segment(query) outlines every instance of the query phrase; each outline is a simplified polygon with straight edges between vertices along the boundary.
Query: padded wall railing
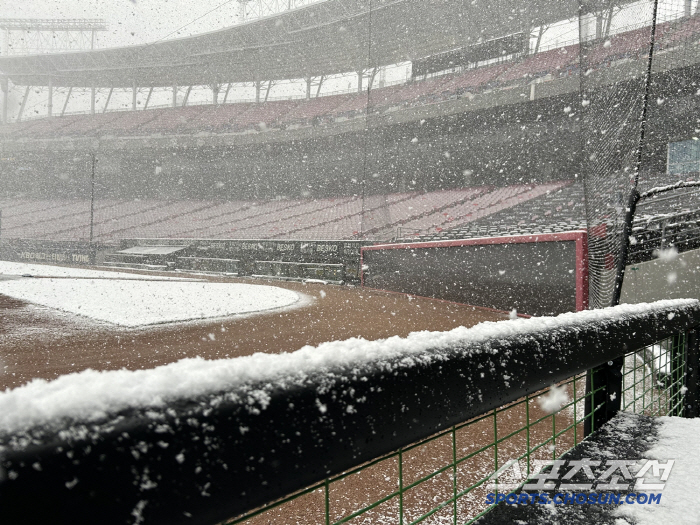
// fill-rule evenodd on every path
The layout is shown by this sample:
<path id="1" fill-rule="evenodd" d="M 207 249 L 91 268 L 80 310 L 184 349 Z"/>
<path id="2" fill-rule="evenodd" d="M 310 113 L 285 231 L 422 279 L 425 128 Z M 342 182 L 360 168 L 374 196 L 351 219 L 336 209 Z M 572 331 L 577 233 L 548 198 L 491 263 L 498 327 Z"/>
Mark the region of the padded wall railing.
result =
<path id="1" fill-rule="evenodd" d="M 567 314 L 554 318 L 541 318 L 483 325 L 460 335 L 434 334 L 434 345 L 417 349 L 406 340 L 391 340 L 392 357 L 291 367 L 288 374 L 274 381 L 250 379 L 223 391 L 118 411 L 93 420 L 79 418 L 52 420 L 9 433 L 0 426 L 0 506 L 3 524 L 48 523 L 98 523 L 214 524 L 236 516 L 509 403 L 653 343 L 700 326 L 700 303 L 695 300 L 679 300 Z M 684 377 L 688 391 L 687 400 L 697 401 L 696 371 Z M 596 426 L 612 415 L 608 405 L 603 416 L 592 414 Z M 686 353 L 697 361 L 697 349 Z M 697 414 L 697 407 L 691 407 L 687 413 Z"/>

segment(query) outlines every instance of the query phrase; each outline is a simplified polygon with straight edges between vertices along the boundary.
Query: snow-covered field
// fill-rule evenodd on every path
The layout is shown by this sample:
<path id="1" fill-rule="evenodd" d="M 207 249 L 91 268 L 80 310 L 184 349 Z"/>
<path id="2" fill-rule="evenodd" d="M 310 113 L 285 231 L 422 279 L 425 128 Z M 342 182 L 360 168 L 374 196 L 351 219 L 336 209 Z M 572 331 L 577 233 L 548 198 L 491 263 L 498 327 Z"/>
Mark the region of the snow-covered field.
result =
<path id="1" fill-rule="evenodd" d="M 0 267 L 0 272 L 16 271 L 20 274 L 49 275 L 53 277 L 39 279 L 25 278 L 0 281 L 0 294 L 58 310 L 117 325 L 131 327 L 205 319 L 260 312 L 299 304 L 301 296 L 294 291 L 268 286 L 234 283 L 215 283 L 203 281 L 178 280 L 133 274 L 95 271 L 34 265 L 18 265 L 14 268 L 14 263 L 3 263 Z"/>

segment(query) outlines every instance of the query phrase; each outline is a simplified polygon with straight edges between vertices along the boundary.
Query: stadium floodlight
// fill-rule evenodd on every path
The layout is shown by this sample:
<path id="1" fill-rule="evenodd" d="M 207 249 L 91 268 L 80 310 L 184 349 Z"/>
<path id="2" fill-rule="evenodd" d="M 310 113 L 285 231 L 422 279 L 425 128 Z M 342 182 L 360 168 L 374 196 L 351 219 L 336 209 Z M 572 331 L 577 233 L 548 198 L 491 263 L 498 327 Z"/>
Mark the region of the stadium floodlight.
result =
<path id="1" fill-rule="evenodd" d="M 239 18 L 241 22 L 257 19 L 278 14 L 283 12 L 288 11 L 326 0 L 238 0 L 240 7 Z"/>
<path id="2" fill-rule="evenodd" d="M 1 18 L 0 23 L 0 30 L 2 34 L 2 44 L 0 51 L 1 56 L 14 55 L 26 55 L 30 54 L 76 50 L 94 49 L 96 31 L 107 31 L 107 25 L 105 19 L 39 19 Z M 13 33 L 21 32 L 17 36 Z"/>

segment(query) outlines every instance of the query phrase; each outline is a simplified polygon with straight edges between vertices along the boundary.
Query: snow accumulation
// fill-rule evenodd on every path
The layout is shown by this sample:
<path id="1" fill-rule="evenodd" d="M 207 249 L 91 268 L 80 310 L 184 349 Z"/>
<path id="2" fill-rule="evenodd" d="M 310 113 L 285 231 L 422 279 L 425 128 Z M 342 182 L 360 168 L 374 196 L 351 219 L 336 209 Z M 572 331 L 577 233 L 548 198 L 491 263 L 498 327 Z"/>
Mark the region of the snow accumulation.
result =
<path id="1" fill-rule="evenodd" d="M 361 371 L 371 365 L 389 365 L 398 359 L 399 365 L 409 367 L 418 362 L 446 358 L 440 351 L 468 344 L 471 352 L 483 351 L 476 346 L 490 340 L 514 337 L 545 331 L 583 327 L 592 322 L 610 321 L 660 310 L 677 309 L 698 305 L 698 300 L 680 299 L 661 301 L 649 304 L 623 305 L 612 308 L 563 314 L 558 316 L 482 323 L 471 328 L 460 327 L 447 332 L 415 332 L 405 338 L 395 337 L 374 341 L 355 338 L 347 340 L 324 343 L 316 347 L 307 346 L 295 352 L 280 354 L 259 354 L 231 359 L 208 361 L 200 358 L 188 359 L 149 370 L 86 371 L 61 377 L 50 382 L 38 379 L 18 388 L 0 393 L 0 432 L 14 433 L 65 419 L 95 421 L 127 408 L 149 408 L 162 407 L 173 401 L 242 388 L 248 385 L 267 385 L 299 381 L 313 374 L 341 372 L 345 370 Z M 260 390 L 263 397 L 268 394 Z"/>
<path id="2" fill-rule="evenodd" d="M 665 483 L 660 503 L 652 505 L 621 505 L 613 513 L 618 519 L 615 524 L 624 525 L 632 524 L 639 525 L 680 524 L 700 524 L 700 500 L 697 496 L 697 474 L 700 470 L 700 453 L 698 453 L 698 435 L 700 435 L 700 419 L 690 419 L 674 417 L 658 417 L 661 423 L 658 433 L 658 440 L 653 447 L 645 452 L 645 458 L 659 460 L 662 464 L 669 460 L 675 460 L 670 474 Z M 650 470 L 645 477 L 645 484 L 654 483 L 653 471 Z"/>
<path id="3" fill-rule="evenodd" d="M 259 312 L 293 305 L 300 300 L 300 295 L 293 291 L 276 287 L 246 284 L 181 281 L 156 281 L 84 279 L 25 279 L 0 281 L 0 294 L 117 325 L 128 327 L 135 327 Z"/>
<path id="4" fill-rule="evenodd" d="M 78 278 L 121 279 L 154 280 L 194 280 L 181 277 L 155 276 L 124 272 L 91 270 L 77 268 L 53 266 L 49 265 L 21 263 L 17 262 L 0 261 L 0 275 L 20 276 L 25 275 L 30 275 L 34 277 Z"/>

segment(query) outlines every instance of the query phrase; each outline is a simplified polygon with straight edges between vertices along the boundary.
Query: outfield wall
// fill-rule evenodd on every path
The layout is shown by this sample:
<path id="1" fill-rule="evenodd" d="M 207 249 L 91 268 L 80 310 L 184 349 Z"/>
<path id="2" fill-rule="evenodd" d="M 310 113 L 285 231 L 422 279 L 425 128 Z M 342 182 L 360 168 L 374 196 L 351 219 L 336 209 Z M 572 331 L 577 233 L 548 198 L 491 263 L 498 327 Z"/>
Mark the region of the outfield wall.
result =
<path id="1" fill-rule="evenodd" d="M 510 311 L 514 308 L 520 313 L 532 315 L 550 315 L 586 309 L 588 297 L 587 243 L 585 231 L 566 232 L 568 233 L 484 238 L 453 241 L 381 245 L 362 248 L 362 278 L 363 286 L 420 296 L 443 299 L 478 306 Z"/>
<path id="2" fill-rule="evenodd" d="M 74 241 L 58 241 L 15 239 L 1 239 L 0 244 L 0 260 L 31 263 L 44 263 L 74 265 L 92 265 L 100 263 L 109 247 L 105 244 Z"/>

